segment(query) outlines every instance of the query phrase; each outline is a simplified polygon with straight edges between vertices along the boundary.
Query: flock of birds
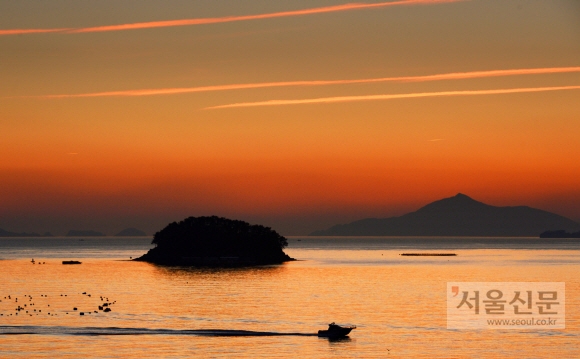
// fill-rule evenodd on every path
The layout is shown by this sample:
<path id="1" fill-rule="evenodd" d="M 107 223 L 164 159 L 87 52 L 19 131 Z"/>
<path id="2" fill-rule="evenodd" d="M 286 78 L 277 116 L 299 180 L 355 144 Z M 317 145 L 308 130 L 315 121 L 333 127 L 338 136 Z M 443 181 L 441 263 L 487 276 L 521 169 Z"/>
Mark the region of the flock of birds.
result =
<path id="1" fill-rule="evenodd" d="M 18 297 L 13 297 L 12 295 L 8 295 L 0 299 L 0 302 L 14 302 L 16 306 L 13 313 L 6 313 L 6 316 L 19 315 L 19 314 L 32 316 L 45 314 L 49 316 L 54 316 L 58 315 L 57 310 L 51 310 L 50 304 L 46 304 L 45 313 L 42 312 L 41 305 L 37 307 L 37 303 L 32 300 L 34 299 L 32 295 L 26 294 L 22 296 L 20 302 Z M 112 311 L 111 306 L 117 303 L 114 301 L 109 301 L 108 297 L 98 296 L 103 303 L 97 306 L 98 310 L 80 311 L 76 305 L 69 311 L 65 310 L 64 312 L 67 316 L 70 313 L 78 313 L 82 316 L 94 313 L 97 314 L 101 312 L 107 313 Z M 92 295 L 86 292 L 80 294 L 89 297 Z M 48 298 L 49 295 L 41 294 L 40 297 Z M 60 294 L 60 297 L 68 297 L 68 294 Z M 5 316 L 5 314 L 0 312 L 0 316 Z"/>
<path id="2" fill-rule="evenodd" d="M 26 316 L 42 315 L 55 316 L 63 312 L 67 315 L 70 313 L 77 313 L 81 316 L 92 314 L 97 314 L 101 312 L 107 313 L 112 311 L 111 306 L 117 303 L 114 301 L 110 301 L 108 297 L 99 296 L 99 298 L 102 303 L 97 306 L 98 310 L 88 310 L 80 311 L 78 306 L 73 306 L 71 310 L 60 310 L 51 308 L 50 304 L 35 302 L 33 296 L 28 294 L 25 294 L 19 298 L 8 295 L 0 298 L 0 306 L 4 307 L 8 306 L 8 303 L 14 303 L 16 306 L 13 312 L 9 309 L 10 313 L 6 313 L 0 312 L 0 316 L 17 316 L 20 314 Z M 82 291 L 81 295 L 91 298 L 91 294 Z M 48 298 L 48 294 L 40 294 L 40 298 Z M 60 297 L 68 297 L 68 294 L 60 294 Z M 44 264 L 44 262 L 38 262 L 38 264 Z M 35 263 L 34 258 L 31 263 Z M 42 308 L 44 308 L 44 314 Z"/>

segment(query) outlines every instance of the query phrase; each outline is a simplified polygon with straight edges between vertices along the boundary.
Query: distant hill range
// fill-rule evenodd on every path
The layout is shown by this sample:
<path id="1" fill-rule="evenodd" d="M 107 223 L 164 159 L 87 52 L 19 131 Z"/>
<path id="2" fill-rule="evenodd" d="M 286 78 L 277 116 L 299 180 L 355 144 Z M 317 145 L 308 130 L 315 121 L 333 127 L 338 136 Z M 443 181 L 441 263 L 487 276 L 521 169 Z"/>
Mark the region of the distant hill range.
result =
<path id="1" fill-rule="evenodd" d="M 52 237 L 53 235 L 49 232 L 47 232 L 43 234 L 39 234 L 34 232 L 32 233 L 21 233 L 11 232 L 1 229 L 0 230 L 0 237 Z"/>
<path id="2" fill-rule="evenodd" d="M 141 236 L 146 236 L 146 233 L 142 231 L 135 228 L 127 228 L 114 235 L 117 236 L 136 236 L 134 237 Z"/>
<path id="3" fill-rule="evenodd" d="M 316 236 L 480 236 L 501 237 L 518 236 L 538 237 L 542 232 L 559 230 L 575 232 L 580 230 L 580 224 L 562 216 L 545 211 L 525 206 L 507 207 L 500 207 L 488 205 L 477 201 L 463 194 L 433 202 L 415 211 L 399 217 L 383 218 L 369 218 L 360 220 L 347 224 L 337 225 L 325 230 L 315 231 L 309 235 Z"/>
<path id="4" fill-rule="evenodd" d="M 580 231 L 573 233 L 566 232 L 565 230 L 556 230 L 554 231 L 546 231 L 540 234 L 540 238 L 580 238 Z"/>
<path id="5" fill-rule="evenodd" d="M 105 234 L 97 231 L 91 230 L 69 230 L 67 234 L 65 235 L 68 237 L 76 237 L 80 236 L 81 237 L 100 236 L 106 236 Z"/>

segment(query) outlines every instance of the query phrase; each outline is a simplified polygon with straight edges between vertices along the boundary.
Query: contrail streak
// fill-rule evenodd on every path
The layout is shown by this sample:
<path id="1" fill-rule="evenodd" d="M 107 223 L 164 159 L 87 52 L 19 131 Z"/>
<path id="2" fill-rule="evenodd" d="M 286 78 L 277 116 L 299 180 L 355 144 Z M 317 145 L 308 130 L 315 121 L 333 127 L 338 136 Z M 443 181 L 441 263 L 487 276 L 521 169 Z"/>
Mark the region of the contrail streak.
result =
<path id="1" fill-rule="evenodd" d="M 273 18 L 297 16 L 325 13 L 362 9 L 404 5 L 445 3 L 456 2 L 461 0 L 402 0 L 398 1 L 386 2 L 372 4 L 364 3 L 354 3 L 332 6 L 317 8 L 271 13 L 254 15 L 232 16 L 212 18 L 188 19 L 150 22 L 94 27 L 73 30 L 70 32 L 93 32 L 114 31 L 164 27 L 184 26 L 210 24 L 230 22 L 254 20 Z"/>
<path id="2" fill-rule="evenodd" d="M 298 16 L 327 13 L 354 10 L 406 5 L 423 5 L 458 2 L 467 0 L 400 0 L 396 1 L 375 3 L 351 3 L 339 5 L 316 8 L 253 15 L 231 16 L 211 18 L 201 18 L 174 20 L 145 22 L 125 24 L 69 29 L 37 29 L 5 30 L 0 30 L 0 35 L 8 35 L 45 32 L 79 33 L 100 32 L 131 30 L 153 28 L 184 26 L 200 25 L 263 19 Z"/>
<path id="3" fill-rule="evenodd" d="M 294 100 L 273 100 L 258 102 L 237 103 L 204 108 L 207 109 L 217 109 L 247 107 L 274 106 L 306 104 L 334 103 L 364 101 L 400 99 L 409 98 L 442 97 L 457 96 L 491 95 L 500 94 L 528 93 L 552 91 L 571 90 L 580 89 L 580 85 L 576 86 L 545 87 L 529 88 L 520 88 L 506 89 L 459 91 L 427 92 L 423 93 L 391 94 L 352 96 L 331 97 L 310 99 Z"/>
<path id="4" fill-rule="evenodd" d="M 0 28 L 0 36 L 7 35 L 20 35 L 24 34 L 43 33 L 48 33 L 63 32 L 71 30 L 73 30 L 69 28 L 62 28 L 58 29 L 13 29 L 1 30 Z"/>
<path id="5" fill-rule="evenodd" d="M 114 91 L 78 94 L 68 94 L 37 96 L 36 97 L 49 99 L 54 98 L 110 97 L 128 97 L 145 96 L 178 94 L 200 92 L 235 90 L 280 87 L 315 86 L 355 84 L 390 82 L 419 82 L 466 79 L 523 75 L 550 74 L 561 73 L 580 72 L 580 67 L 559 67 L 555 68 L 541 68 L 497 70 L 485 71 L 463 72 L 418 76 L 391 77 L 366 79 L 336 80 L 295 81 L 237 84 L 181 88 L 143 89 L 119 91 Z"/>
<path id="6" fill-rule="evenodd" d="M 416 76 L 392 78 L 375 79 L 375 82 L 386 81 L 395 81 L 395 79 L 401 82 L 419 82 L 443 80 L 462 79 L 509 76 L 520 75 L 547 74 L 573 72 L 580 72 L 580 67 L 555 67 L 553 68 L 541 68 L 519 69 L 497 70 L 481 71 L 463 72 L 440 74 L 421 76 Z"/>

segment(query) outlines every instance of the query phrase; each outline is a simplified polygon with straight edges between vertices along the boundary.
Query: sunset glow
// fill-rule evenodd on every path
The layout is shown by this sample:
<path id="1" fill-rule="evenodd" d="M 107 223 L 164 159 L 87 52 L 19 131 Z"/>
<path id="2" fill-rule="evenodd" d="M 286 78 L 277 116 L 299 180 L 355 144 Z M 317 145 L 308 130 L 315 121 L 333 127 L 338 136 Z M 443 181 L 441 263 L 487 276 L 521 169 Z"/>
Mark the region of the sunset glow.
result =
<path id="1" fill-rule="evenodd" d="M 152 233 L 167 223 L 189 216 L 219 215 L 269 226 L 283 234 L 300 235 L 352 220 L 400 216 L 433 201 L 460 193 L 494 206 L 532 206 L 580 221 L 580 100 L 580 33 L 578 1 L 568 0 L 515 2 L 478 0 L 313 1 L 309 2 L 240 1 L 180 2 L 145 1 L 83 2 L 82 6 L 73 0 L 32 2 L 27 0 L 6 2 L 0 13 L 0 199 L 0 229 L 61 234 L 72 228 L 90 228 L 109 234 L 130 226 Z"/>

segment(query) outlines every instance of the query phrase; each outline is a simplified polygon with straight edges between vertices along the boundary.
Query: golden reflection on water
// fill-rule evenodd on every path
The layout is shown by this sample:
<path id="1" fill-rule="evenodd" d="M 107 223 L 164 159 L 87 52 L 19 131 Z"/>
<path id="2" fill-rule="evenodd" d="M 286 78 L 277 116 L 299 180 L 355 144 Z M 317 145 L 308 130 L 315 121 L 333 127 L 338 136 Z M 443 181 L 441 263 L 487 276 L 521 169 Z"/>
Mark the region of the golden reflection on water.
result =
<path id="1" fill-rule="evenodd" d="M 287 251 L 293 257 L 307 259 L 278 266 L 243 269 L 201 269 L 160 267 L 144 263 L 103 259 L 88 259 L 78 266 L 64 266 L 54 259 L 47 260 L 45 265 L 33 265 L 26 260 L 0 260 L 2 284 L 0 288 L 0 327 L 42 327 L 49 332 L 42 335 L 1 335 L 0 357 L 190 357 L 305 357 L 309 358 L 352 357 L 378 358 L 391 357 L 441 358 L 484 357 L 576 357 L 580 332 L 578 304 L 580 282 L 578 278 L 580 250 L 457 250 L 458 257 L 401 257 L 402 250 L 325 250 L 295 249 Z M 446 329 L 446 285 L 447 281 L 524 281 L 566 282 L 566 329 L 549 331 L 489 330 L 466 331 Z M 332 341 L 311 336 L 221 337 L 188 335 L 178 331 L 192 329 L 226 329 L 283 332 L 315 333 L 332 321 L 357 324 L 348 340 Z M 92 336 L 66 334 L 85 327 L 96 328 L 125 328 L 170 329 L 175 331 L 168 334 L 119 335 Z M 31 302 L 42 313 L 12 315 L 16 306 Z M 110 313 L 98 311 L 101 295 L 115 302 Z M 99 312 L 80 317 L 79 310 Z M 25 294 L 34 298 L 29 302 L 24 298 Z M 3 299 L 9 295 L 19 301 Z"/>

